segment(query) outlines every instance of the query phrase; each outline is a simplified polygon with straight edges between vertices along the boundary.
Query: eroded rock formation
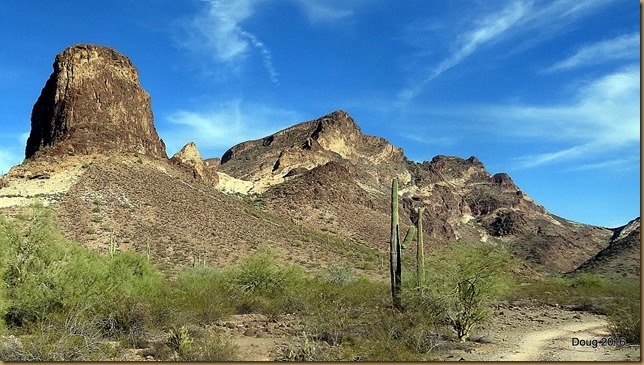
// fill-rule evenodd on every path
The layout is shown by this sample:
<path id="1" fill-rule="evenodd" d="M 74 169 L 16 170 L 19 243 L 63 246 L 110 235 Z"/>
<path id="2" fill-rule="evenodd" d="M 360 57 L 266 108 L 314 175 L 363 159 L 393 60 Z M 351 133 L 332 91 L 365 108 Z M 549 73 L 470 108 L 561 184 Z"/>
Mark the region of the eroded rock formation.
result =
<path id="1" fill-rule="evenodd" d="M 78 44 L 68 48 L 56 56 L 52 73 L 33 108 L 31 119 L 31 133 L 28 139 L 26 149 L 26 159 L 46 151 L 49 155 L 65 155 L 103 153 L 135 153 L 157 158 L 167 158 L 164 142 L 159 138 L 154 126 L 149 94 L 141 87 L 137 70 L 127 57 L 108 47 L 83 44 Z"/>

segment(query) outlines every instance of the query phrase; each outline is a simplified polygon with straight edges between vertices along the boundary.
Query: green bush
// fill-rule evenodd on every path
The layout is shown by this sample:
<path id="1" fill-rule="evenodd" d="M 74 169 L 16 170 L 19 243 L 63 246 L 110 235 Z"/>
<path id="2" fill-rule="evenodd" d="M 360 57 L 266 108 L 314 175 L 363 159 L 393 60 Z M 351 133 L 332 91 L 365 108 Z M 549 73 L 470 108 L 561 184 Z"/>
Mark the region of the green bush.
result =
<path id="1" fill-rule="evenodd" d="M 176 284 L 177 293 L 173 300 L 178 304 L 175 310 L 175 316 L 180 315 L 186 315 L 185 321 L 195 321 L 204 325 L 209 324 L 233 314 L 235 310 L 227 294 L 225 281 L 221 272 L 208 268 L 203 268 L 191 268 L 182 272 Z"/>
<path id="2" fill-rule="evenodd" d="M 278 265 L 278 251 L 267 246 L 260 246 L 256 253 L 226 268 L 222 273 L 222 277 L 225 283 L 227 295 L 238 313 L 263 313 L 269 315 L 276 315 L 297 310 L 297 301 L 299 294 L 305 289 L 308 276 L 301 267 L 288 264 Z"/>
<path id="3" fill-rule="evenodd" d="M 640 285 L 639 280 L 619 279 L 609 279 L 594 274 L 580 273 L 574 275 L 552 276 L 529 281 L 518 287 L 509 299 L 513 301 L 528 301 L 534 304 L 563 305 L 578 310 L 590 311 L 599 314 L 610 314 L 612 303 L 621 298 L 640 298 Z"/>
<path id="4" fill-rule="evenodd" d="M 143 256 L 128 252 L 116 254 L 113 258 L 103 257 L 107 262 L 105 270 L 97 280 L 94 286 L 102 293 L 89 299 L 94 305 L 94 314 L 98 320 L 105 336 L 122 340 L 125 344 L 137 347 L 144 343 L 144 337 L 148 328 L 164 326 L 172 320 L 172 313 L 173 307 L 167 302 L 171 296 L 170 289 L 162 276 Z"/>
<path id="5" fill-rule="evenodd" d="M 215 331 L 207 331 L 204 336 L 196 337 L 193 339 L 191 344 L 179 357 L 179 361 L 232 361 L 239 360 L 237 354 L 237 348 L 231 341 Z"/>
<path id="6" fill-rule="evenodd" d="M 453 244 L 438 252 L 427 261 L 428 270 L 426 274 L 426 296 L 420 300 L 426 302 L 435 314 L 441 317 L 454 329 L 459 340 L 464 341 L 468 338 L 473 328 L 487 320 L 491 314 L 489 307 L 490 303 L 508 292 L 512 286 L 511 272 L 516 266 L 517 262 L 505 248 L 487 244 L 465 245 Z"/>
<path id="7" fill-rule="evenodd" d="M 7 361 L 88 361 L 109 360 L 115 355 L 115 349 L 103 342 L 98 328 L 91 318 L 87 318 L 88 308 L 79 308 L 70 311 L 66 314 L 53 315 L 33 327 L 31 336 L 24 336 L 19 340 L 15 337 L 0 344 L 0 359 Z"/>
<path id="8" fill-rule="evenodd" d="M 170 330 L 166 344 L 181 357 L 186 355 L 190 352 L 192 348 L 193 340 L 190 335 L 186 326 L 182 326 L 179 328 Z"/>
<path id="9" fill-rule="evenodd" d="M 324 361 L 328 360 L 328 354 L 323 349 L 321 344 L 310 337 L 305 331 L 295 336 L 293 336 L 289 342 L 280 348 L 279 353 L 276 360 L 281 361 Z"/>
<path id="10" fill-rule="evenodd" d="M 2 257 L 3 265 L 1 294 L 4 298 L 2 309 L 4 322 L 11 327 L 32 327 L 44 323 L 49 317 L 69 313 L 79 307 L 89 307 L 84 315 L 103 330 L 102 335 L 110 337 L 129 337 L 135 344 L 148 324 L 162 324 L 172 313 L 165 303 L 169 292 L 165 281 L 156 269 L 142 256 L 130 253 L 123 253 L 110 258 L 66 240 L 54 226 L 49 210 L 36 205 L 20 215 L 18 221 L 10 222 L 6 219 L 0 219 L 0 249 L 5 253 Z"/>
<path id="11" fill-rule="evenodd" d="M 30 213 L 24 217 L 26 227 L 20 231 L 18 224 L 10 224 L 3 219 L 0 241 L 5 263 L 2 278 L 4 285 L 4 294 L 6 302 L 4 320 L 11 326 L 20 326 L 44 319 L 51 313 L 60 312 L 78 305 L 90 295 L 95 294 L 94 285 L 104 267 L 96 254 L 75 244 L 66 241 L 53 226 L 49 212 L 41 207 L 34 207 Z"/>
<path id="12" fill-rule="evenodd" d="M 350 282 L 356 279 L 356 276 L 351 266 L 347 264 L 341 265 L 332 264 L 326 268 L 328 278 L 327 281 L 333 284 L 345 284 Z"/>
<path id="13" fill-rule="evenodd" d="M 625 338 L 628 343 L 635 344 L 640 344 L 641 324 L 641 303 L 639 298 L 619 298 L 608 308 L 608 316 L 609 328 L 611 335 L 617 338 Z"/>

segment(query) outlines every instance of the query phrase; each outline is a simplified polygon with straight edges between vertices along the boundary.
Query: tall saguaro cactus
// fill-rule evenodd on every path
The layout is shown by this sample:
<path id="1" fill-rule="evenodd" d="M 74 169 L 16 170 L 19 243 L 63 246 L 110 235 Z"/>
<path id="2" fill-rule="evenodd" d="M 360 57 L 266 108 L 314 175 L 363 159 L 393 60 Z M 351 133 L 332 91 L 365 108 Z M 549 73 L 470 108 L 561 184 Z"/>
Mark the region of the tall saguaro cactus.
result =
<path id="1" fill-rule="evenodd" d="M 398 183 L 397 178 L 394 178 L 392 182 L 392 190 L 391 207 L 392 211 L 391 220 L 390 257 L 390 263 L 391 285 L 393 304 L 395 309 L 402 309 L 401 298 L 402 271 L 401 256 L 402 249 L 406 249 L 414 238 L 416 228 L 413 226 L 409 228 L 402 243 L 400 240 L 399 221 L 398 208 Z"/>
<path id="2" fill-rule="evenodd" d="M 398 309 L 402 309 L 401 297 L 402 275 L 401 252 L 409 246 L 416 235 L 418 245 L 417 250 L 417 260 L 416 267 L 419 295 L 423 296 L 424 274 L 425 273 L 424 266 L 423 237 L 422 232 L 423 228 L 422 223 L 424 208 L 418 208 L 417 213 L 418 217 L 417 226 L 410 226 L 401 245 L 400 239 L 398 205 L 398 182 L 396 177 L 392 180 L 391 203 L 391 226 L 390 249 L 390 268 L 392 296 L 394 308 Z"/>
<path id="3" fill-rule="evenodd" d="M 398 183 L 397 178 L 394 178 L 392 182 L 391 201 L 391 226 L 390 249 L 390 264 L 391 284 L 392 296 L 394 308 L 398 309 L 402 308 L 400 295 L 401 291 L 401 274 L 402 270 L 401 265 L 401 250 L 399 228 L 398 203 Z"/>
<path id="4" fill-rule="evenodd" d="M 418 290 L 421 297 L 423 296 L 423 287 L 425 280 L 424 257 L 423 232 L 423 228 L 422 224 L 423 218 L 424 208 L 418 208 L 417 211 L 418 218 L 417 223 L 417 267 L 416 265 L 417 270 Z"/>

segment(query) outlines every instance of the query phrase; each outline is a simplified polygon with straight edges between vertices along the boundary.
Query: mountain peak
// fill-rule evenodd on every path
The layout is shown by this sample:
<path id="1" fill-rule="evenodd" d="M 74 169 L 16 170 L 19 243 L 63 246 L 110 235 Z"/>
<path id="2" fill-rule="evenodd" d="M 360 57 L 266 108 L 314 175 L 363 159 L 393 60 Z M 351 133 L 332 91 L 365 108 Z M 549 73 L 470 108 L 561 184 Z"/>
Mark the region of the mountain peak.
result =
<path id="1" fill-rule="evenodd" d="M 221 158 L 221 166 L 217 169 L 238 179 L 256 181 L 259 192 L 271 185 L 283 182 L 285 177 L 291 176 L 293 170 L 301 171 L 312 169 L 332 161 L 347 160 L 354 164 L 364 164 L 378 166 L 383 166 L 404 160 L 402 149 L 395 147 L 381 137 L 364 135 L 358 125 L 350 115 L 341 109 L 316 119 L 300 123 L 258 140 L 244 142 L 230 148 Z M 383 180 L 377 184 L 389 185 Z"/>
<path id="2" fill-rule="evenodd" d="M 31 132 L 27 142 L 25 153 L 26 158 L 45 153 L 51 155 L 106 153 L 136 153 L 158 158 L 167 158 L 164 143 L 159 137 L 154 126 L 149 94 L 140 85 L 138 71 L 127 57 L 109 47 L 87 44 L 78 44 L 69 47 L 57 55 L 53 65 L 54 71 L 50 76 L 33 108 L 31 118 Z"/>

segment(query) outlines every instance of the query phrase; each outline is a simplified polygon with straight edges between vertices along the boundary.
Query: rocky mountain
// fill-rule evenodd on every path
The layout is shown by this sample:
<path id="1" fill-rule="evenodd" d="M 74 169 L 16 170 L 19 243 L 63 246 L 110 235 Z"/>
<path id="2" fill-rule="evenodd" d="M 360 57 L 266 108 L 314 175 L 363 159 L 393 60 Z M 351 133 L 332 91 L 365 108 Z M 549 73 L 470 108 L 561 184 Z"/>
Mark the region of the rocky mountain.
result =
<path id="1" fill-rule="evenodd" d="M 388 275 L 384 263 L 388 251 L 391 179 L 399 180 L 401 202 L 399 212 L 402 230 L 416 222 L 415 207 L 425 207 L 423 219 L 428 251 L 434 246 L 482 241 L 505 244 L 540 271 L 569 272 L 605 251 L 622 251 L 625 234 L 639 241 L 639 229 L 624 229 L 621 236 L 613 230 L 572 222 L 553 215 L 525 194 L 506 173 L 490 174 L 476 157 L 437 156 L 420 164 L 407 159 L 402 150 L 380 137 L 364 135 L 356 122 L 341 109 L 315 120 L 304 122 L 260 139 L 237 144 L 218 158 L 203 158 L 192 141 L 170 159 L 154 127 L 149 94 L 139 85 L 138 74 L 128 58 L 107 47 L 76 44 L 57 56 L 52 73 L 35 105 L 31 119 L 32 130 L 27 145 L 25 163 L 15 167 L 0 181 L 0 209 L 11 215 L 17 207 L 39 198 L 52 205 L 62 230 L 70 238 L 102 250 L 110 240 L 117 240 L 120 249 L 145 252 L 149 245 L 152 259 L 170 271 L 201 256 L 218 266 L 250 253 L 261 244 L 270 244 L 283 252 L 283 258 L 313 268 L 344 261 L 375 276 Z M 640 249 L 629 243 L 628 250 Z"/>
<path id="2" fill-rule="evenodd" d="M 159 137 L 154 126 L 149 94 L 140 87 L 138 72 L 129 59 L 111 48 L 84 44 L 80 44 L 68 48 L 56 56 L 53 66 L 54 70 L 45 85 L 33 109 L 31 119 L 31 131 L 26 148 L 26 157 L 30 158 L 45 150 L 50 155 L 58 154 L 131 153 L 142 154 L 157 158 L 167 158 L 164 143 Z"/>
<path id="3" fill-rule="evenodd" d="M 578 267 L 574 272 L 586 272 L 601 275 L 607 277 L 618 277 L 639 278 L 641 275 L 641 236 L 640 219 L 639 217 L 623 226 L 613 229 L 613 235 L 608 246 L 593 257 Z"/>
<path id="4" fill-rule="evenodd" d="M 258 193 L 266 199 L 271 210 L 285 218 L 289 217 L 308 227 L 319 227 L 344 238 L 358 242 L 369 242 L 384 250 L 387 246 L 391 178 L 398 177 L 402 202 L 400 209 L 401 225 L 412 225 L 416 220 L 415 207 L 425 206 L 424 227 L 426 237 L 438 244 L 457 241 L 465 242 L 495 240 L 509 244 L 522 256 L 543 269 L 560 272 L 572 270 L 606 247 L 612 235 L 612 230 L 572 222 L 553 215 L 518 188 L 506 173 L 491 175 L 475 156 L 466 159 L 450 156 L 436 156 L 430 161 L 416 163 L 407 159 L 400 148 L 395 147 L 382 138 L 364 135 L 353 119 L 345 111 L 337 111 L 318 119 L 299 124 L 258 140 L 245 142 L 231 148 L 222 157 L 217 170 L 221 176 L 230 176 L 244 186 L 244 193 Z"/>

